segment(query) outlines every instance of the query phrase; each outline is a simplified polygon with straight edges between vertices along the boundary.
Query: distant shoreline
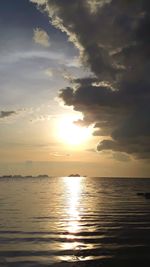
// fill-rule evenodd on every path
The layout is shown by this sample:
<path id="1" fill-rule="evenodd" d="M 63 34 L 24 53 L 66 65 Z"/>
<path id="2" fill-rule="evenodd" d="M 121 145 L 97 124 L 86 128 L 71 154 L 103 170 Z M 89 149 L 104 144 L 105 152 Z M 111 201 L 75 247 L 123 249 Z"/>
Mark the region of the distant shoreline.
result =
<path id="1" fill-rule="evenodd" d="M 150 179 L 150 177 L 124 177 L 116 176 L 118 177 L 112 176 L 113 177 L 107 176 L 87 176 L 73 175 L 73 174 L 66 176 L 64 175 L 60 176 L 56 176 L 44 174 L 43 175 L 39 174 L 41 175 L 0 175 L 0 179 L 4 179 L 4 178 L 8 179 L 9 177 L 9 179 L 20 178 L 26 179 L 31 178 L 54 178 L 52 177 L 58 178 L 63 177 L 61 178 L 66 177 L 71 177 L 69 178 L 74 177 L 74 178 L 77 177 L 77 178 L 84 177 L 94 178 L 101 179 Z"/>

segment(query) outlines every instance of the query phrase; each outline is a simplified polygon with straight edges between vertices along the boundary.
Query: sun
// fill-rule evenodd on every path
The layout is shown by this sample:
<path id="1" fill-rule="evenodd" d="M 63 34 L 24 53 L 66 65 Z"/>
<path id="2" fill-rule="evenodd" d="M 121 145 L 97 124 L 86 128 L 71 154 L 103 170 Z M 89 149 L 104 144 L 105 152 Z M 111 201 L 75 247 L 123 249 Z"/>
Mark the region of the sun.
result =
<path id="1" fill-rule="evenodd" d="M 59 122 L 58 133 L 59 137 L 62 141 L 62 142 L 71 146 L 78 146 L 88 141 L 92 135 L 92 127 L 85 127 L 79 126 L 74 123 L 77 119 L 78 118 L 74 116 L 65 115 L 67 116 L 62 117 L 60 121 Z"/>

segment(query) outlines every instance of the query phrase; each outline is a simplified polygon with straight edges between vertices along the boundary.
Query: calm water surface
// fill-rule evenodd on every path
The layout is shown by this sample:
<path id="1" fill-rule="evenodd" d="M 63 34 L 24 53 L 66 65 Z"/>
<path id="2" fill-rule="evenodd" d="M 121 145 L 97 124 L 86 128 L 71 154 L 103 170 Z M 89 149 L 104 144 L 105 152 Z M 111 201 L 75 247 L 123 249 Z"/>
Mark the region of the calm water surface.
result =
<path id="1" fill-rule="evenodd" d="M 82 178 L 67 177 L 63 178 L 38 178 L 18 179 L 0 179 L 0 267 L 7 266 L 19 267 L 22 266 L 61 266 L 101 266 L 99 267 L 112 266 L 118 267 L 127 266 L 150 266 L 150 201 L 141 196 L 137 196 L 136 192 L 143 192 L 150 191 L 150 179 L 88 178 Z"/>

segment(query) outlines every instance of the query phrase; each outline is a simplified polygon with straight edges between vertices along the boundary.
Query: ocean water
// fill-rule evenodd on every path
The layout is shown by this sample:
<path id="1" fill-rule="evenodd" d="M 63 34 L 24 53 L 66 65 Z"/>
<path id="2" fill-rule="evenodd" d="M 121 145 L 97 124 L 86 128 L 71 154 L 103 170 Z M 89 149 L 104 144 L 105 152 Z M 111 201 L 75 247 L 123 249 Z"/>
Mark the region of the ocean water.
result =
<path id="1" fill-rule="evenodd" d="M 57 267 L 84 266 L 117 267 L 150 266 L 150 199 L 146 199 L 142 196 L 138 196 L 137 193 L 150 191 L 150 179 L 100 178 L 72 177 L 62 177 L 60 178 L 0 178 L 0 267 L 49 266 Z"/>

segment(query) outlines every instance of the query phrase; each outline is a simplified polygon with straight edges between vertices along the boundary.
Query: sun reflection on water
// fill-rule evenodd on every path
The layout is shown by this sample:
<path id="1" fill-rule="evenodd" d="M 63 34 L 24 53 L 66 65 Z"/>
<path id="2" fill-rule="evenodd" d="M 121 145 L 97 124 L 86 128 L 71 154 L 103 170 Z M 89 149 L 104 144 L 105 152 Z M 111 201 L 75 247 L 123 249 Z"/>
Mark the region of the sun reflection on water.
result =
<path id="1" fill-rule="evenodd" d="M 65 182 L 67 198 L 66 197 L 67 205 L 68 223 L 67 229 L 70 234 L 72 233 L 73 234 L 79 231 L 80 227 L 79 223 L 80 219 L 80 199 L 81 193 L 82 177 L 65 177 L 64 182 Z"/>

